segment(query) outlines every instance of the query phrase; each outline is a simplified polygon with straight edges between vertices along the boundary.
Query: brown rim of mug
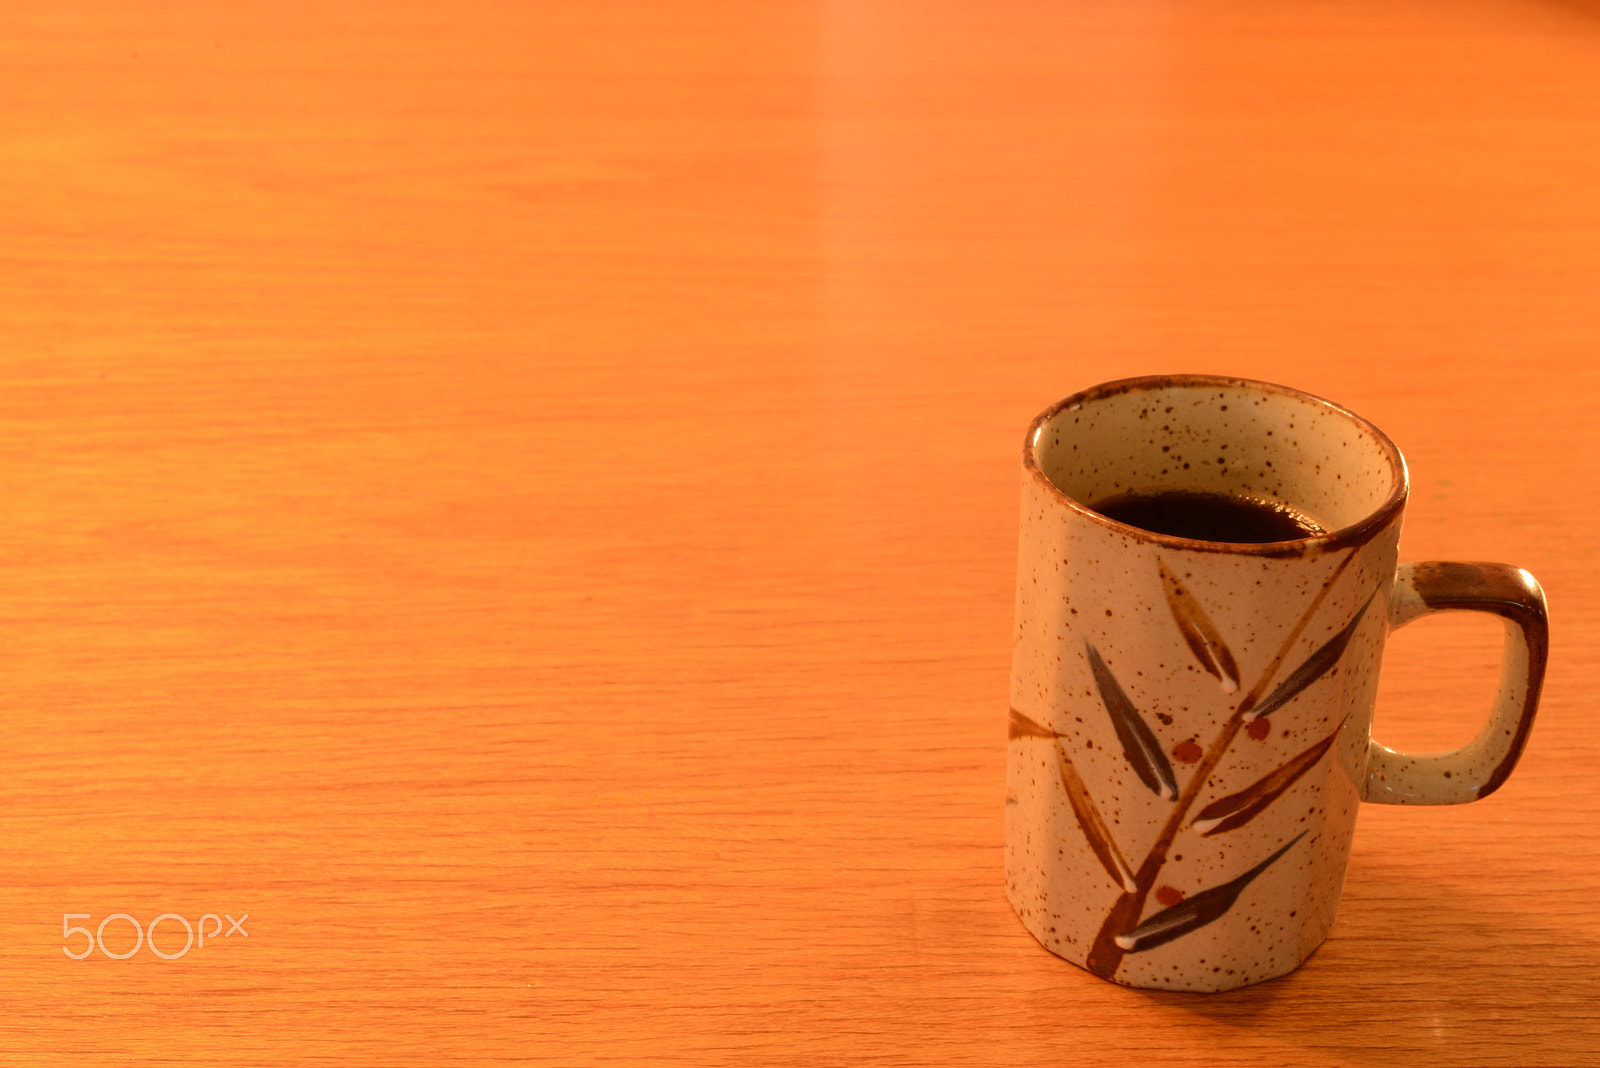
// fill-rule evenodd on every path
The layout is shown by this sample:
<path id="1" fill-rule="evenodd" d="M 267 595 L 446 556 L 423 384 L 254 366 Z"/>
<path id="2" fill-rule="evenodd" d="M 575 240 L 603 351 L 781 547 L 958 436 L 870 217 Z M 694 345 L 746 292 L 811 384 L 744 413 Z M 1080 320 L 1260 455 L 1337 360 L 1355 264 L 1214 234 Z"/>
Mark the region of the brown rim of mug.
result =
<path id="1" fill-rule="evenodd" d="M 1334 550 L 1363 544 L 1398 515 L 1408 496 L 1408 475 L 1404 459 L 1397 446 L 1371 422 L 1341 405 L 1293 388 L 1246 378 L 1197 374 L 1143 376 L 1104 383 L 1073 394 L 1050 406 L 1030 423 L 1024 438 L 1023 467 L 1050 495 L 1090 521 L 1153 543 L 1176 549 L 1271 557 L 1292 556 Z M 1290 396 L 1336 412 L 1351 421 L 1380 444 L 1390 466 L 1394 487 L 1378 508 L 1354 523 L 1319 535 L 1285 541 L 1258 543 L 1215 542 L 1158 533 L 1118 522 L 1095 511 L 1063 492 L 1044 474 L 1037 461 L 1034 444 L 1040 431 L 1053 417 L 1075 406 L 1133 391 L 1178 388 L 1230 387 Z"/>

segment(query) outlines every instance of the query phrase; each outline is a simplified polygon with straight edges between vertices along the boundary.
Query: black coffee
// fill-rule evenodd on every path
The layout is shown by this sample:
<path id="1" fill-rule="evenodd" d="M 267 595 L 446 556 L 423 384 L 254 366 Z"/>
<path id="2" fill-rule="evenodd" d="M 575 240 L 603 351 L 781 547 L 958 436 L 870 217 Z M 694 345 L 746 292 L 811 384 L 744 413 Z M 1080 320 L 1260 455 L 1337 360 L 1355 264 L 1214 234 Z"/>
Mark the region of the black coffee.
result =
<path id="1" fill-rule="evenodd" d="M 1259 543 L 1299 539 L 1325 533 L 1325 528 L 1310 518 L 1280 503 L 1263 499 L 1188 491 L 1168 491 L 1151 494 L 1122 494 L 1089 505 L 1092 509 L 1116 521 L 1157 533 L 1216 542 Z"/>

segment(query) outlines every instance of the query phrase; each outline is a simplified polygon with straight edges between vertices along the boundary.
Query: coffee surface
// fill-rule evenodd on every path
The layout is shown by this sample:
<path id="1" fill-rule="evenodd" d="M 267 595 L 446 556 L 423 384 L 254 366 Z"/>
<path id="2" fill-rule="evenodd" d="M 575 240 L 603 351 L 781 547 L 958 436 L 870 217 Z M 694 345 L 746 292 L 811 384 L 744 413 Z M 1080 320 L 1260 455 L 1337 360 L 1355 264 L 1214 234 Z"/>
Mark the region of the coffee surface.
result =
<path id="1" fill-rule="evenodd" d="M 1300 539 L 1325 533 L 1326 529 L 1314 520 L 1281 503 L 1263 499 L 1188 491 L 1170 491 L 1150 494 L 1122 494 L 1091 504 L 1093 510 L 1119 522 L 1157 533 L 1216 542 L 1239 543 L 1263 543 Z"/>

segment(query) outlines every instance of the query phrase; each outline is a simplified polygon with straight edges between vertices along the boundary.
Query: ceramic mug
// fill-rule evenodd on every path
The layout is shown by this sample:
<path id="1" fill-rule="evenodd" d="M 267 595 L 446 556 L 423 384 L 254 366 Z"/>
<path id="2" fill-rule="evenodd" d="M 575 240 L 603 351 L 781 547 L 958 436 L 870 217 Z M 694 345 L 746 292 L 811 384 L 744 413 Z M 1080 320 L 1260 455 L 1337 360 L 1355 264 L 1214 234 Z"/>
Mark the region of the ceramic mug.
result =
<path id="1" fill-rule="evenodd" d="M 1006 834 L 1007 894 L 1024 925 L 1046 948 L 1107 980 L 1136 987 L 1219 992 L 1293 971 L 1323 941 L 1336 917 L 1359 803 L 1454 804 L 1482 799 L 1505 781 L 1529 737 L 1544 671 L 1548 636 L 1543 593 L 1529 572 L 1496 563 L 1396 563 L 1408 479 L 1401 452 L 1376 426 L 1334 404 L 1286 387 L 1233 378 L 1181 375 L 1132 379 L 1099 386 L 1063 400 L 1036 418 L 1026 435 L 1011 699 Z M 1488 721 L 1472 742 L 1455 751 L 1426 754 L 1395 752 L 1372 740 L 1370 727 L 1387 632 L 1427 613 L 1459 609 L 1495 612 L 1507 623 L 1502 676 Z M 1182 520 L 1195 503 L 1253 501 L 1305 522 L 1287 541 L 1222 541 L 1142 529 L 1095 510 L 1129 502 L 1175 502 Z"/>

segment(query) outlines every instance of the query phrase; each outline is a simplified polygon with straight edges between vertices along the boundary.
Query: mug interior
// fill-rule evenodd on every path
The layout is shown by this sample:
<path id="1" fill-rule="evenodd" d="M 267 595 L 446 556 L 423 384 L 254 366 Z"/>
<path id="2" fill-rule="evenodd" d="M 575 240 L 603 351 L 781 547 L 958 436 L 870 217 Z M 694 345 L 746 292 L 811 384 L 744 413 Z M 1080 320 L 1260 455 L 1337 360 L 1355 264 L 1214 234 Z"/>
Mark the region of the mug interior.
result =
<path id="1" fill-rule="evenodd" d="M 1404 462 L 1396 446 L 1368 421 L 1328 401 L 1285 387 L 1239 379 L 1184 374 L 1111 382 L 1068 398 L 1041 415 L 1030 429 L 1024 461 L 1069 500 L 1092 511 L 1094 504 L 1126 494 L 1149 495 L 1178 491 L 1249 497 L 1284 505 L 1317 521 L 1333 537 L 1358 526 L 1365 527 L 1403 504 L 1407 486 Z"/>

